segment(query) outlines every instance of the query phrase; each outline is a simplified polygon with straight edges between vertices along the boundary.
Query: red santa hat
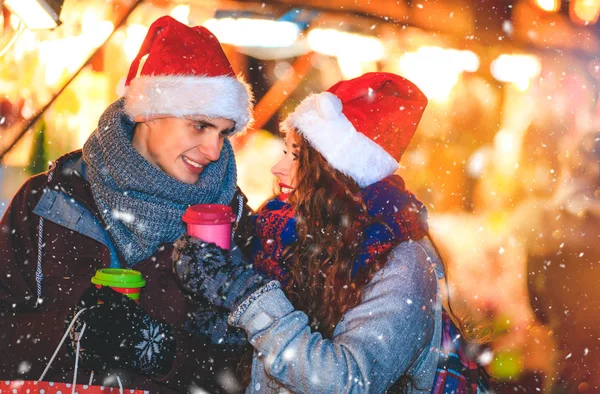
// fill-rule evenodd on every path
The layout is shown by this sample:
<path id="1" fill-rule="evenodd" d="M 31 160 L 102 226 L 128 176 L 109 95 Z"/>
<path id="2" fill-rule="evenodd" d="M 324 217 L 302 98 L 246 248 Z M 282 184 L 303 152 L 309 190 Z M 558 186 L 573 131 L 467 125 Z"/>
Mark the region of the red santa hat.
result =
<path id="1" fill-rule="evenodd" d="M 365 74 L 355 79 L 339 82 L 325 92 L 306 97 L 281 125 L 284 131 L 295 129 L 336 169 L 353 178 L 361 188 L 381 180 L 395 172 L 398 167 L 398 163 L 414 134 L 427 104 L 427 99 L 417 86 L 408 80 L 397 75 L 389 73 L 378 72 Z"/>
<path id="2" fill-rule="evenodd" d="M 220 117 L 235 121 L 235 131 L 243 130 L 252 120 L 252 97 L 250 88 L 241 78 L 236 76 L 217 38 L 203 26 L 189 27 L 168 16 L 164 16 L 155 21 L 150 27 L 138 54 L 132 63 L 125 84 L 125 112 L 134 120 L 139 122 L 158 117 L 168 116 L 179 117 L 202 115 L 213 118 Z"/>

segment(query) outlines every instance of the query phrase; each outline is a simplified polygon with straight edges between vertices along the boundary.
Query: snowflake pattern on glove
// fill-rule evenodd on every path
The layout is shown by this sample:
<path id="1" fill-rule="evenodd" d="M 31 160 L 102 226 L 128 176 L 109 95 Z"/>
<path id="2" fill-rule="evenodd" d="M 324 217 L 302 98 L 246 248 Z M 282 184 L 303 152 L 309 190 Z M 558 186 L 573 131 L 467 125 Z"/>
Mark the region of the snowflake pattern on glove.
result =
<path id="1" fill-rule="evenodd" d="M 134 365 L 139 370 L 151 376 L 156 369 L 164 369 L 160 367 L 168 358 L 168 353 L 173 350 L 174 342 L 170 328 L 165 322 L 155 320 L 146 315 L 142 320 L 142 324 L 135 330 L 133 337 L 133 343 L 136 355 Z"/>
<path id="2" fill-rule="evenodd" d="M 165 338 L 165 334 L 160 331 L 160 323 L 156 323 L 152 321 L 147 321 L 148 327 L 141 330 L 141 336 L 142 340 L 136 344 L 135 348 L 141 351 L 138 355 L 139 358 L 142 359 L 146 358 L 149 363 L 152 359 L 160 353 L 160 349 L 161 341 Z"/>

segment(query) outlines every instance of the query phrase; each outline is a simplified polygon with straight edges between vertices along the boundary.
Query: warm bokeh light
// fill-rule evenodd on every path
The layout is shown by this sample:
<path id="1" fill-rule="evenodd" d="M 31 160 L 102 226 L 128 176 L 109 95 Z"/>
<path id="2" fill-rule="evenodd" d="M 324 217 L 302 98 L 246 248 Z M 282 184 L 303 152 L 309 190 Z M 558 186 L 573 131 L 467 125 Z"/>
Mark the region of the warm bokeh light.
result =
<path id="1" fill-rule="evenodd" d="M 508 173 L 514 172 L 514 163 L 518 162 L 518 158 L 520 151 L 520 142 L 515 135 L 516 133 L 511 130 L 503 129 L 498 132 L 494 138 L 494 144 L 496 155 L 496 159 L 503 161 L 500 163 L 499 168 L 506 169 Z"/>
<path id="2" fill-rule="evenodd" d="M 80 35 L 67 37 L 53 40 L 47 40 L 43 41 L 38 44 L 40 61 L 45 65 L 45 82 L 52 87 L 58 84 L 66 71 L 72 74 L 80 67 L 85 60 L 85 54 L 89 54 L 91 49 L 98 47 L 103 43 L 112 32 L 114 28 L 112 22 L 103 20 L 98 20 L 96 15 L 92 9 L 88 9 L 82 16 L 82 31 Z"/>
<path id="3" fill-rule="evenodd" d="M 560 0 L 535 0 L 536 5 L 541 9 L 548 12 L 554 12 L 560 9 Z"/>
<path id="4" fill-rule="evenodd" d="M 271 167 L 277 163 L 282 158 L 285 145 L 282 139 L 264 130 L 255 130 L 244 142 L 241 146 L 235 137 L 233 140 L 236 157 L 236 161 L 244 164 L 238 166 L 237 182 L 240 187 L 248 199 L 248 204 L 254 209 L 258 209 L 267 199 L 275 194 L 275 179 L 271 172 Z"/>
<path id="5" fill-rule="evenodd" d="M 112 22 L 105 20 L 100 20 L 96 11 L 90 7 L 82 14 L 82 29 L 81 34 L 52 40 L 47 40 L 43 41 L 38 44 L 40 61 L 45 65 L 45 80 L 48 85 L 55 86 L 59 83 L 67 71 L 71 74 L 75 72 L 82 64 L 86 59 L 86 54 L 90 54 L 90 49 L 96 48 L 103 44 L 115 27 Z"/>
<path id="6" fill-rule="evenodd" d="M 482 176 L 484 172 L 485 168 L 489 161 L 491 153 L 490 154 L 489 149 L 480 149 L 474 152 L 469 158 L 467 164 L 467 171 L 469 175 L 473 178 L 478 178 Z"/>
<path id="7" fill-rule="evenodd" d="M 360 56 L 350 56 L 344 55 L 337 57 L 337 62 L 339 67 L 342 74 L 345 79 L 350 79 L 355 78 L 365 73 L 377 71 L 377 64 L 374 62 L 367 62 L 361 61 Z"/>
<path id="8" fill-rule="evenodd" d="M 424 46 L 413 52 L 406 52 L 400 58 L 398 64 L 398 70 L 399 74 L 414 82 L 425 94 L 431 100 L 443 101 L 447 99 L 452 89 L 458 81 L 460 76 L 463 72 L 475 72 L 479 67 L 479 59 L 477 55 L 471 51 L 465 50 L 447 49 L 439 47 L 429 46 Z"/>
<path id="9" fill-rule="evenodd" d="M 526 91 L 530 85 L 530 80 L 538 76 L 541 71 L 541 62 L 539 58 L 533 55 L 517 54 L 502 54 L 491 63 L 491 72 L 495 79 L 501 82 L 508 82 L 513 83 L 522 91 Z"/>
<path id="10" fill-rule="evenodd" d="M 92 8 L 88 8 L 83 14 L 82 19 L 82 31 L 81 36 L 86 38 L 88 44 L 95 48 L 99 47 L 108 37 L 114 29 L 113 23 L 107 20 L 103 20 L 98 17 L 99 13 Z"/>
<path id="11" fill-rule="evenodd" d="M 123 49 L 129 61 L 129 62 L 133 61 L 139 50 L 147 32 L 148 27 L 138 24 L 130 24 L 126 29 L 126 33 L 127 35 L 123 44 Z"/>
<path id="12" fill-rule="evenodd" d="M 241 18 L 237 19 L 229 18 L 221 19 L 209 19 L 202 24 L 216 35 L 221 43 L 225 43 L 243 47 L 266 47 L 270 48 L 285 47 L 293 45 L 297 40 L 300 30 L 298 26 L 294 23 L 290 22 L 259 19 L 253 19 Z"/>
<path id="13" fill-rule="evenodd" d="M 35 33 L 29 30 L 24 30 L 21 34 L 19 38 L 14 44 L 12 48 L 14 58 L 19 61 L 23 59 L 26 54 L 36 50 L 38 45 L 36 41 Z"/>
<path id="14" fill-rule="evenodd" d="M 342 32 L 334 29 L 323 29 L 317 28 L 310 31 L 307 38 L 309 46 L 313 51 L 337 58 L 337 63 L 344 78 L 349 79 L 357 77 L 362 74 L 367 72 L 376 71 L 377 68 L 375 62 L 381 60 L 385 54 L 384 46 L 378 38 L 351 33 Z"/>
<path id="15" fill-rule="evenodd" d="M 582 25 L 595 24 L 598 20 L 600 13 L 600 0 L 572 0 L 570 4 L 570 12 L 571 18 L 575 23 L 584 24 Z"/>
<path id="16" fill-rule="evenodd" d="M 50 14 L 48 8 L 43 6 L 37 0 L 5 0 L 4 3 L 12 12 L 20 17 L 28 28 L 33 29 L 54 29 L 57 25 L 58 16 L 50 8 Z"/>
<path id="17" fill-rule="evenodd" d="M 170 14 L 170 16 L 182 23 L 185 24 L 189 24 L 190 6 L 188 5 L 181 4 L 174 7 Z"/>
<path id="18" fill-rule="evenodd" d="M 322 29 L 318 28 L 310 31 L 307 38 L 310 48 L 314 51 L 327 55 L 345 59 L 354 58 L 361 62 L 369 62 L 381 60 L 384 56 L 385 51 L 382 43 L 378 38 L 351 33 L 342 32 L 334 29 Z"/>
<path id="19" fill-rule="evenodd" d="M 16 15 L 12 14 L 10 16 L 10 24 L 13 30 L 17 30 L 21 22 L 21 21 Z"/>

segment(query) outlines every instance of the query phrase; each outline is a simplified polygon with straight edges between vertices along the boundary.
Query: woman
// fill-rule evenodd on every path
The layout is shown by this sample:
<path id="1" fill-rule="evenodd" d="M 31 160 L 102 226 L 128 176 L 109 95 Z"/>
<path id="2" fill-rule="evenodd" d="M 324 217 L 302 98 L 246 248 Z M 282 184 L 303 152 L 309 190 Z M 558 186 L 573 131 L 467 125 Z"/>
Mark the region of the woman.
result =
<path id="1" fill-rule="evenodd" d="M 253 269 L 243 262 L 236 249 L 229 255 L 213 245 L 184 236 L 175 244 L 175 270 L 184 286 L 230 311 L 229 323 L 244 330 L 255 351 L 248 391 L 312 393 L 363 392 L 379 393 L 403 389 L 410 392 L 431 392 L 434 385 L 442 340 L 442 307 L 437 280 L 443 277 L 444 267 L 427 236 L 426 209 L 405 187 L 401 177 L 393 175 L 423 113 L 427 100 L 415 85 L 395 74 L 371 73 L 353 80 L 340 82 L 324 93 L 307 97 L 284 123 L 287 132 L 285 157 L 272 169 L 280 182 L 282 194 L 265 205 L 256 218 Z"/>

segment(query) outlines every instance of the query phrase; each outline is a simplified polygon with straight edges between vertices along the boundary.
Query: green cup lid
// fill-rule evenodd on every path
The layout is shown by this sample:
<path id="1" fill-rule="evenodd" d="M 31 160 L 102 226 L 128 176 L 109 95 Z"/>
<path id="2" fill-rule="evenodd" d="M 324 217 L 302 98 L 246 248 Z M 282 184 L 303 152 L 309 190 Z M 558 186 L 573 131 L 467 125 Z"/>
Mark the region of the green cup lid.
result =
<path id="1" fill-rule="evenodd" d="M 127 269 L 113 268 L 105 268 L 96 271 L 95 275 L 91 278 L 91 283 L 98 285 L 122 288 L 140 288 L 145 286 L 146 282 L 139 271 Z"/>

